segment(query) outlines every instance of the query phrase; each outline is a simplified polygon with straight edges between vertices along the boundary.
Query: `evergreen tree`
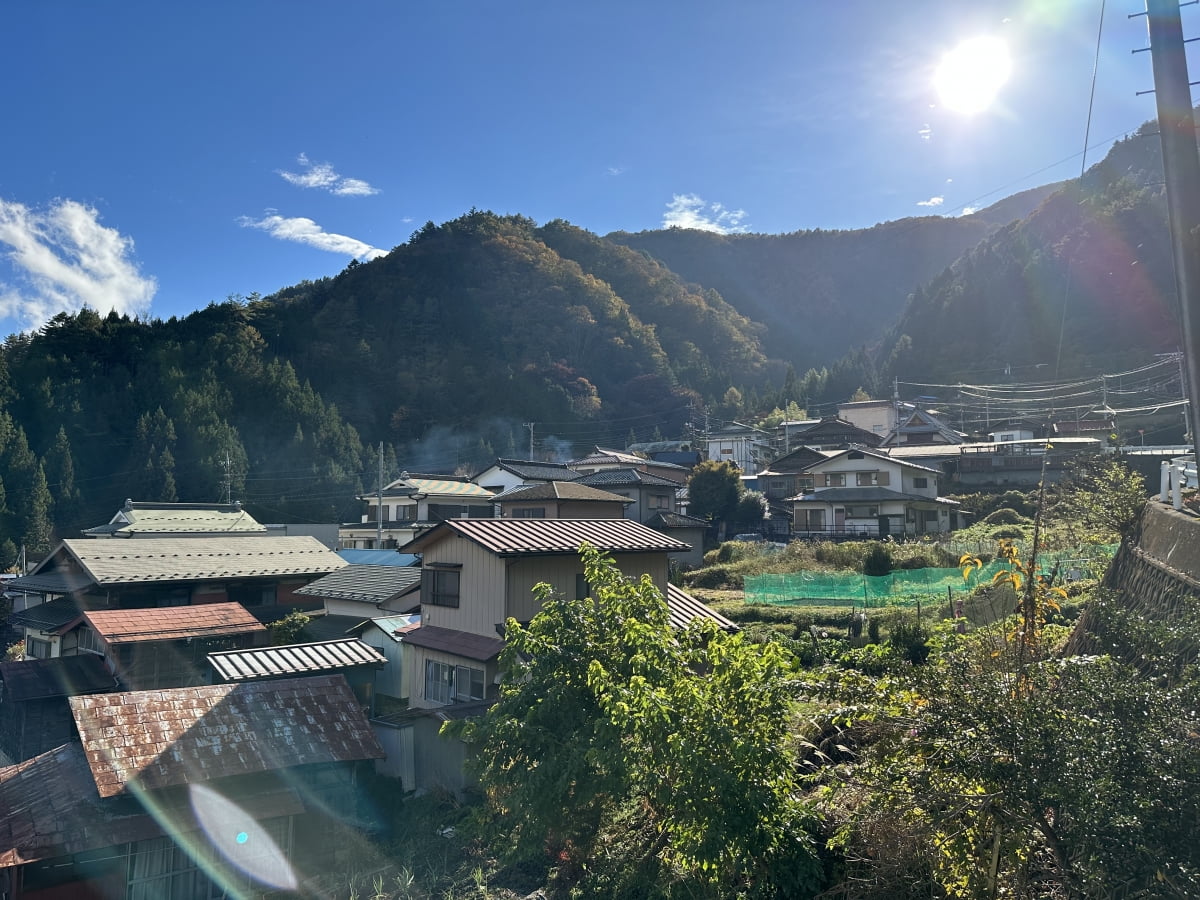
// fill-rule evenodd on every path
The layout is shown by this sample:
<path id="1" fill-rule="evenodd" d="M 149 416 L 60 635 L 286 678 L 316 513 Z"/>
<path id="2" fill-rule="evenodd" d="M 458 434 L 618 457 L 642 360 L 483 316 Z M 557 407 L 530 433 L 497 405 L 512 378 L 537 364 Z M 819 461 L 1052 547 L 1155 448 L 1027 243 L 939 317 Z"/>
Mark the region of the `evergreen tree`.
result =
<path id="1" fill-rule="evenodd" d="M 61 534 L 73 533 L 76 529 L 80 497 L 79 491 L 75 483 L 75 466 L 69 440 L 65 428 L 60 426 L 53 445 L 46 455 L 45 462 L 46 476 L 54 507 L 56 528 Z"/>
<path id="2" fill-rule="evenodd" d="M 54 536 L 51 514 L 53 503 L 42 464 L 38 462 L 35 466 L 27 505 L 21 512 L 21 538 L 30 560 L 44 558 L 52 548 Z"/>

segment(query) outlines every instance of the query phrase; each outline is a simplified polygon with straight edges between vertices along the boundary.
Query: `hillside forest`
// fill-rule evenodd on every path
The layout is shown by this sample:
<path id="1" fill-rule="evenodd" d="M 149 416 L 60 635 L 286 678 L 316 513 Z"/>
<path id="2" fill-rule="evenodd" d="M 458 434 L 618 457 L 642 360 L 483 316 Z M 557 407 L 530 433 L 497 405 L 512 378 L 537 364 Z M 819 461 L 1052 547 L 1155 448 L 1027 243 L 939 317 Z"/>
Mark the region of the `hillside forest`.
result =
<path id="1" fill-rule="evenodd" d="M 1080 181 L 1016 195 L 967 217 L 906 219 L 859 231 L 750 235 L 677 230 L 599 236 L 557 219 L 541 225 L 525 217 L 474 210 L 440 225 L 428 223 L 384 257 L 263 296 L 225 298 L 182 318 L 138 320 L 88 310 L 58 315 L 35 333 L 9 336 L 0 350 L 0 566 L 10 566 L 23 545 L 33 560 L 58 539 L 107 521 L 124 500 L 242 501 L 261 522 L 331 522 L 357 519 L 356 493 L 375 488 L 381 444 L 386 479 L 404 470 L 473 473 L 498 456 L 527 457 L 534 422 L 538 457 L 566 459 L 600 445 L 690 437 L 723 420 L 756 421 L 781 408 L 821 413 L 853 395 L 889 396 L 891 380 L 954 380 L 983 369 L 1051 360 L 1061 377 L 1100 371 L 1178 346 L 1157 136 L 1148 125 L 1118 145 Z"/>

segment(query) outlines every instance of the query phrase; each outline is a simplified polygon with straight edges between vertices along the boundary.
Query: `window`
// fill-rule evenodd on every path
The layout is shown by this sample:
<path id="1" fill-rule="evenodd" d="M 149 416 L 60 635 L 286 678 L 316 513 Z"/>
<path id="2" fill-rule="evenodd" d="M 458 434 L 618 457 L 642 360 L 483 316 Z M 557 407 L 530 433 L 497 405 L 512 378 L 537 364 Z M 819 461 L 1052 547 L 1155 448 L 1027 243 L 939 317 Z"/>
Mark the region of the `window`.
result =
<path id="1" fill-rule="evenodd" d="M 928 488 L 928 477 L 913 477 L 913 488 Z"/>
<path id="2" fill-rule="evenodd" d="M 809 493 L 813 492 L 815 484 L 815 477 L 811 475 L 802 475 L 797 477 L 796 486 L 796 493 Z"/>
<path id="3" fill-rule="evenodd" d="M 889 473 L 885 471 L 872 471 L 868 472 L 860 472 L 856 473 L 856 486 L 876 486 L 887 485 L 889 482 Z"/>
<path id="4" fill-rule="evenodd" d="M 485 670 L 462 665 L 454 665 L 434 660 L 427 660 L 425 668 L 425 697 L 427 701 L 445 704 L 484 699 L 485 687 Z"/>
<path id="5" fill-rule="evenodd" d="M 78 634 L 78 642 L 77 646 L 81 650 L 103 655 L 105 651 L 97 634 L 92 628 L 84 626 L 79 629 Z"/>
<path id="6" fill-rule="evenodd" d="M 51 657 L 51 641 L 26 636 L 25 643 L 25 650 L 26 656 L 35 659 L 47 659 Z"/>
<path id="7" fill-rule="evenodd" d="M 671 505 L 671 498 L 667 495 L 652 495 L 649 499 L 649 508 L 656 509 L 669 509 Z"/>
<path id="8" fill-rule="evenodd" d="M 460 566 L 437 566 L 431 565 L 422 570 L 421 602 L 425 604 L 457 608 L 459 604 Z"/>
<path id="9" fill-rule="evenodd" d="M 825 527 L 825 509 L 803 509 L 797 511 L 797 526 L 799 531 L 823 531 Z"/>
<path id="10" fill-rule="evenodd" d="M 826 476 L 826 487 L 838 487 L 845 486 L 846 478 L 844 473 L 828 473 Z"/>
<path id="11" fill-rule="evenodd" d="M 587 581 L 585 573 L 577 573 L 575 577 L 575 599 L 580 600 L 585 599 L 590 595 L 591 587 Z"/>
<path id="12" fill-rule="evenodd" d="M 526 508 L 516 508 L 511 511 L 512 518 L 546 518 L 546 507 L 528 507 Z"/>

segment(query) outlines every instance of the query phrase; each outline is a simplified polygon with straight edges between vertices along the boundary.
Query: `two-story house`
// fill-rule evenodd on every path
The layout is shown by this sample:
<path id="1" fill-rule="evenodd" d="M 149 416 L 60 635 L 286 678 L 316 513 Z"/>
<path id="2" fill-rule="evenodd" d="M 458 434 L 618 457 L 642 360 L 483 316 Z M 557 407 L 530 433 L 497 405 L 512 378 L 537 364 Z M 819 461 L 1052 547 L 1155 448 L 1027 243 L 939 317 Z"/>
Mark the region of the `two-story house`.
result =
<path id="1" fill-rule="evenodd" d="M 468 479 L 443 476 L 411 475 L 405 472 L 380 491 L 358 495 L 357 499 L 367 504 L 360 523 L 343 524 L 339 529 L 339 546 L 349 549 L 371 549 L 394 548 L 411 540 L 423 531 L 444 520 L 462 518 L 484 518 L 493 516 L 492 492 Z"/>
<path id="2" fill-rule="evenodd" d="M 581 474 L 565 463 L 561 463 L 498 458 L 495 463 L 473 476 L 470 480 L 496 495 L 519 487 L 555 481 L 572 481 Z"/>
<path id="3" fill-rule="evenodd" d="M 630 501 L 625 513 L 626 518 L 643 523 L 660 513 L 679 512 L 678 499 L 682 485 L 670 479 L 634 468 L 615 468 L 600 470 L 579 478 L 576 483 L 615 494 Z"/>
<path id="4" fill-rule="evenodd" d="M 793 532 L 804 537 L 847 536 L 879 537 L 928 534 L 949 531 L 952 527 L 951 512 L 957 508 L 957 502 L 938 496 L 938 470 L 892 458 L 880 452 L 854 447 L 810 465 L 801 473 L 812 478 L 811 488 L 805 483 L 801 493 L 791 499 L 794 512 Z"/>
<path id="5" fill-rule="evenodd" d="M 735 422 L 724 428 L 710 432 L 706 437 L 707 460 L 719 462 L 731 462 L 743 472 L 752 475 L 757 473 L 771 455 L 771 434 L 756 427 Z"/>
<path id="6" fill-rule="evenodd" d="M 590 475 L 603 471 L 630 468 L 675 482 L 681 485 L 686 482 L 691 470 L 687 466 L 648 458 L 639 454 L 600 447 L 596 447 L 593 452 L 568 463 L 571 468 L 582 475 Z"/>
<path id="7" fill-rule="evenodd" d="M 600 489 L 578 482 L 553 481 L 545 483 L 514 488 L 499 495 L 495 499 L 502 518 L 545 518 L 582 519 L 619 518 L 624 517 L 626 507 L 637 502 L 624 495 Z"/>

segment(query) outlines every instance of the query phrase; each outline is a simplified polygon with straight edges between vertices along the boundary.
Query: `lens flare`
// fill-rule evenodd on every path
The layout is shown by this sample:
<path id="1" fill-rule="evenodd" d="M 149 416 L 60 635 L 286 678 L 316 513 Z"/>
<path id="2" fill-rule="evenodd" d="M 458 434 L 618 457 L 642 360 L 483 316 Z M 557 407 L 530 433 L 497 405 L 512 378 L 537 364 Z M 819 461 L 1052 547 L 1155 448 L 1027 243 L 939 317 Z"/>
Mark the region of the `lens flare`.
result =
<path id="1" fill-rule="evenodd" d="M 235 803 L 207 786 L 196 784 L 189 787 L 191 804 L 195 817 L 213 846 L 226 861 L 259 883 L 279 890 L 294 890 L 297 886 L 297 880 L 284 852 L 261 826 L 244 810 Z"/>

